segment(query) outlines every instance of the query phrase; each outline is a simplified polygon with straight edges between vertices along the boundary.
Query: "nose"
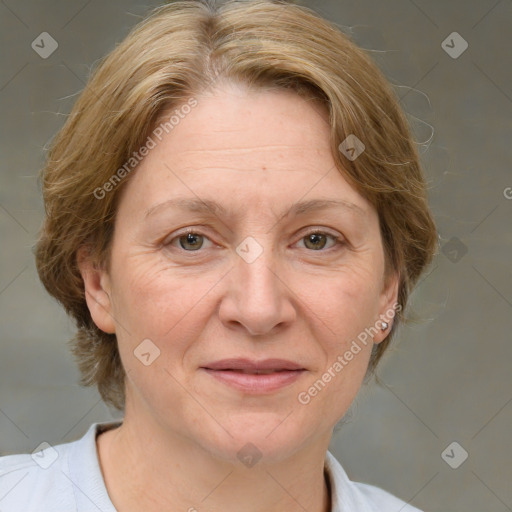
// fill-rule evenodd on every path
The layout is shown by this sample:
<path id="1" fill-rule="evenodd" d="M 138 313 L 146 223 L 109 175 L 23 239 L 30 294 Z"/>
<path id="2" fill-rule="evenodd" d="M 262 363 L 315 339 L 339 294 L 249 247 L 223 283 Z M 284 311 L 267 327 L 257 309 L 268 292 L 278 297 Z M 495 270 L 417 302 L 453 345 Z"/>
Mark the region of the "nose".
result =
<path id="1" fill-rule="evenodd" d="M 291 324 L 296 317 L 296 307 L 294 306 L 293 293 L 286 281 L 285 276 L 278 273 L 277 266 L 264 252 L 254 261 L 249 263 L 237 256 L 234 267 L 228 275 L 228 287 L 219 307 L 219 315 L 222 323 L 228 328 L 242 330 L 254 336 L 261 336 L 275 333 L 278 329 L 282 329 Z"/>

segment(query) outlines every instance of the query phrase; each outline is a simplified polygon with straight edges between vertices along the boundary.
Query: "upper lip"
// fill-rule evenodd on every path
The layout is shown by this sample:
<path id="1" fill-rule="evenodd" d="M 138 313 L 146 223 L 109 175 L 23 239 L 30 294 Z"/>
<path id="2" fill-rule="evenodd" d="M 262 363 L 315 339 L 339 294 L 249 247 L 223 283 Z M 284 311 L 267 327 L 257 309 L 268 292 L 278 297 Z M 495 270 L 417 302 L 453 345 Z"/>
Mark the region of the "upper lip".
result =
<path id="1" fill-rule="evenodd" d="M 259 361 L 242 358 L 232 358 L 230 359 L 224 359 L 209 363 L 203 366 L 203 368 L 215 370 L 252 370 L 256 371 L 263 370 L 302 370 L 306 369 L 299 364 L 292 361 L 281 359 L 267 359 Z"/>

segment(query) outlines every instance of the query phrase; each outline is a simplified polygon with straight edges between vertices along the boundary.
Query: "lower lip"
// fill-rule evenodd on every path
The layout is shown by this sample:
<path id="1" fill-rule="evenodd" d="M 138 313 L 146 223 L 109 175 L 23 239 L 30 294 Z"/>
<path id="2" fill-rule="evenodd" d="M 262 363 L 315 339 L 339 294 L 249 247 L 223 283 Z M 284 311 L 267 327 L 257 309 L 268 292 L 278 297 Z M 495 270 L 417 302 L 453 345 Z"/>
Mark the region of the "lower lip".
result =
<path id="1" fill-rule="evenodd" d="M 215 370 L 202 368 L 208 373 L 219 381 L 243 391 L 255 394 L 268 393 L 282 388 L 294 382 L 303 374 L 305 370 L 283 371 L 266 374 L 252 374 L 226 370 Z"/>

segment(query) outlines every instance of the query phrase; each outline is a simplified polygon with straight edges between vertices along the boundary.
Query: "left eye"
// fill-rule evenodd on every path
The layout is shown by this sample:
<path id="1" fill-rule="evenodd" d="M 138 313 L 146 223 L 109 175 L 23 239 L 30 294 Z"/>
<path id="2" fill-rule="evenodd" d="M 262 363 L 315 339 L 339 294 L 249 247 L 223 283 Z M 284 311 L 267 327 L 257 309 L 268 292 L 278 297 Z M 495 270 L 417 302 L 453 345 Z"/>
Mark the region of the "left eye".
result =
<path id="1" fill-rule="evenodd" d="M 174 245 L 178 244 L 180 248 L 186 251 L 197 251 L 205 246 L 208 242 L 211 243 L 209 239 L 205 236 L 198 233 L 192 232 L 188 232 L 177 237 L 172 240 L 169 245 Z"/>
<path id="2" fill-rule="evenodd" d="M 325 249 L 329 242 L 330 239 L 331 243 L 327 248 L 334 246 L 337 242 L 337 237 L 326 233 L 318 232 L 314 232 L 308 234 L 301 239 L 301 242 L 304 242 L 304 246 L 308 249 L 315 250 L 320 250 Z"/>

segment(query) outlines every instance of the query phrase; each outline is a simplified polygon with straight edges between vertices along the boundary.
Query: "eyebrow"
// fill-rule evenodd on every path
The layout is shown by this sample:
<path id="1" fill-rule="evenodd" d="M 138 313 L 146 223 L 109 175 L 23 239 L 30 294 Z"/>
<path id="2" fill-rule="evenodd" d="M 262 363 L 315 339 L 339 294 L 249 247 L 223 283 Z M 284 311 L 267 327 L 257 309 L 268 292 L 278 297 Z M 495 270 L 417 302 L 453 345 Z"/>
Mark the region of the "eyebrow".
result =
<path id="1" fill-rule="evenodd" d="M 195 198 L 174 198 L 155 205 L 147 210 L 144 215 L 144 219 L 152 216 L 164 209 L 173 208 L 199 213 L 210 214 L 217 216 L 226 216 L 227 212 L 226 208 L 217 202 L 212 200 Z M 314 200 L 303 201 L 293 204 L 280 218 L 288 217 L 292 215 L 302 215 L 321 210 L 340 208 L 357 214 L 364 217 L 366 214 L 365 210 L 356 204 L 344 200 L 324 199 L 312 199 Z"/>

